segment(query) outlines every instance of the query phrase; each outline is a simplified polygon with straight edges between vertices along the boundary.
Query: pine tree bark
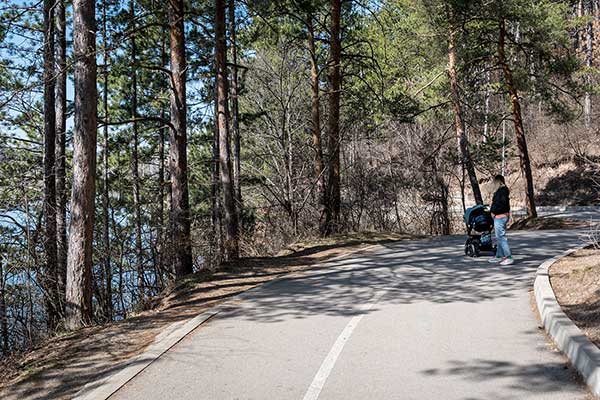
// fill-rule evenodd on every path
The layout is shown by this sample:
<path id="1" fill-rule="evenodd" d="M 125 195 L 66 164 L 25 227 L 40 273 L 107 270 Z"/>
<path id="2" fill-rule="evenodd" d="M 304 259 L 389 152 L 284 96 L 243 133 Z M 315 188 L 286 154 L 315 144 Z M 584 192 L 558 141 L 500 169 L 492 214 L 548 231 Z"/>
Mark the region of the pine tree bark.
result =
<path id="1" fill-rule="evenodd" d="M 509 95 L 512 108 L 516 140 L 519 151 L 521 171 L 526 181 L 526 204 L 528 216 L 533 218 L 537 217 L 537 213 L 535 204 L 534 189 L 532 173 L 524 129 L 521 109 L 518 92 L 515 86 L 512 71 L 506 59 L 505 49 L 506 33 L 506 26 L 505 21 L 502 17 L 499 22 L 498 61 L 503 71 L 505 85 Z"/>
<path id="2" fill-rule="evenodd" d="M 103 2 L 102 14 L 103 28 L 102 32 L 103 38 L 103 61 L 104 65 L 103 72 L 103 116 L 104 120 L 103 133 L 103 192 L 102 196 L 103 200 L 103 234 L 104 252 L 103 261 L 105 285 L 104 301 L 102 307 L 104 315 L 107 321 L 112 321 L 114 312 L 112 286 L 112 249 L 110 241 L 110 200 L 109 193 L 110 189 L 109 170 L 109 156 L 110 152 L 109 145 L 109 114 L 108 95 L 109 89 L 108 84 L 109 74 L 110 58 L 108 50 L 108 34 L 107 1 Z"/>
<path id="3" fill-rule="evenodd" d="M 73 140 L 73 184 L 71 200 L 71 211 L 67 263 L 66 309 L 66 326 L 70 329 L 76 329 L 90 322 L 92 318 L 92 248 L 95 204 L 96 138 L 97 123 L 96 50 L 95 40 L 96 36 L 95 2 L 91 0 L 74 0 L 73 7 L 74 67 L 75 113 Z"/>
<path id="4" fill-rule="evenodd" d="M 325 236 L 335 233 L 339 230 L 339 221 L 341 206 L 340 179 L 340 150 L 341 142 L 339 121 L 340 117 L 341 82 L 341 0 L 331 0 L 330 6 L 331 16 L 330 39 L 329 80 L 330 85 L 329 102 L 328 137 L 328 164 L 327 203 L 325 221 L 325 226 L 322 232 Z"/>
<path id="5" fill-rule="evenodd" d="M 215 78 L 214 92 L 213 95 L 215 99 L 214 110 L 214 127 L 212 149 L 211 178 L 211 227 L 213 251 L 213 263 L 218 266 L 223 252 L 222 245 L 222 233 L 220 215 L 220 172 L 219 163 L 220 159 L 219 138 L 219 132 L 218 103 L 216 100 L 217 87 Z"/>
<path id="6" fill-rule="evenodd" d="M 49 331 L 53 331 L 59 323 L 60 315 L 59 308 L 60 300 L 58 292 L 57 246 L 56 191 L 56 144 L 55 75 L 55 39 L 54 0 L 44 0 L 44 128 L 44 203 L 45 233 L 44 238 L 45 260 L 44 285 L 46 292 L 46 305 Z"/>
<path id="7" fill-rule="evenodd" d="M 4 266 L 1 254 L 0 255 L 0 327 L 2 338 L 2 353 L 5 357 L 9 351 L 9 344 L 8 321 L 7 314 L 5 280 L 6 282 L 5 275 Z"/>
<path id="8" fill-rule="evenodd" d="M 187 160 L 187 118 L 186 81 L 187 71 L 185 45 L 184 20 L 184 2 L 180 0 L 169 0 L 170 51 L 171 71 L 170 115 L 171 125 L 169 144 L 169 165 L 171 180 L 171 218 L 173 226 L 174 269 L 176 277 L 180 278 L 193 272 L 193 267 L 191 241 L 191 228 L 189 198 Z"/>
<path id="9" fill-rule="evenodd" d="M 587 12 L 591 19 L 588 23 L 586 29 L 586 56 L 585 54 L 586 67 L 591 68 L 593 65 L 593 52 L 594 30 L 593 26 L 594 6 L 594 2 L 591 0 L 589 0 L 587 6 Z M 590 126 L 592 109 L 592 99 L 589 90 L 586 90 L 585 94 L 584 103 L 584 114 L 586 128 Z"/>
<path id="10" fill-rule="evenodd" d="M 131 67 L 130 71 L 131 87 L 131 107 L 132 129 L 132 157 L 133 193 L 135 220 L 135 235 L 136 265 L 138 285 L 138 301 L 142 301 L 145 296 L 145 281 L 143 261 L 142 234 L 142 225 L 140 197 L 139 157 L 138 151 L 139 147 L 139 128 L 137 120 L 138 116 L 137 59 L 137 48 L 136 35 L 132 33 L 131 40 Z M 136 28 L 135 19 L 135 2 L 131 0 L 130 5 L 131 31 L 135 32 Z"/>
<path id="11" fill-rule="evenodd" d="M 58 294 L 60 302 L 59 307 L 60 312 L 64 314 L 64 303 L 66 279 L 67 240 L 66 219 L 67 198 L 66 187 L 66 131 L 67 109 L 67 89 L 66 28 L 66 13 L 64 0 L 57 0 L 56 5 L 56 31 L 57 35 L 56 64 L 56 166 L 56 193 L 57 215 L 57 262 Z"/>
<path id="12" fill-rule="evenodd" d="M 216 0 L 215 26 L 216 44 L 215 54 L 216 58 L 217 80 L 217 102 L 219 137 L 219 159 L 220 175 L 223 193 L 223 200 L 225 223 L 225 240 L 224 242 L 226 260 L 238 259 L 239 255 L 238 232 L 238 218 L 236 210 L 234 188 L 232 178 L 232 169 L 230 153 L 230 136 L 228 120 L 229 115 L 228 108 L 227 67 L 227 56 L 225 25 L 225 0 Z"/>
<path id="13" fill-rule="evenodd" d="M 229 25 L 231 49 L 231 61 L 232 65 L 231 70 L 231 116 L 233 139 L 233 182 L 236 206 L 238 217 L 241 216 L 243 206 L 241 188 L 241 136 L 239 122 L 239 103 L 238 94 L 239 90 L 238 75 L 238 65 L 237 42 L 235 7 L 235 0 L 229 0 Z"/>
<path id="14" fill-rule="evenodd" d="M 325 235 L 326 229 L 325 219 L 326 205 L 326 193 L 325 178 L 321 137 L 320 93 L 319 80 L 319 70 L 316 50 L 314 30 L 313 15 L 307 15 L 307 22 L 308 41 L 311 71 L 310 77 L 311 85 L 311 111 L 312 133 L 314 156 L 314 171 L 316 180 L 317 194 L 318 199 L 319 225 L 320 233 Z"/>
<path id="15" fill-rule="evenodd" d="M 110 204 L 109 191 L 110 187 L 109 176 L 109 126 L 108 89 L 109 66 L 110 62 L 108 50 L 107 9 L 107 2 L 104 0 L 102 8 L 102 29 L 103 51 L 103 117 L 104 121 L 103 132 L 103 189 L 102 198 L 103 220 L 103 235 L 104 253 L 103 257 L 104 279 L 104 300 L 102 307 L 104 318 L 108 321 L 112 321 L 113 317 L 112 282 L 112 278 L 110 232 Z"/>
<path id="16" fill-rule="evenodd" d="M 159 138 L 158 155 L 159 159 L 158 182 L 159 191 L 158 194 L 158 217 L 156 222 L 157 230 L 157 240 L 158 258 L 157 273 L 162 286 L 165 264 L 166 242 L 164 225 L 165 223 L 165 213 L 164 209 L 165 199 L 165 141 L 168 134 L 168 127 L 165 125 L 159 129 Z M 161 47 L 161 64 L 164 68 L 168 66 L 168 55 L 166 49 L 168 39 L 164 33 Z M 161 108 L 161 120 L 166 120 L 167 112 L 164 105 Z"/>
<path id="17" fill-rule="evenodd" d="M 471 186 L 476 204 L 483 204 L 483 200 L 474 165 L 470 154 L 469 145 L 466 135 L 462 107 L 460 101 L 459 88 L 456 67 L 456 30 L 454 24 L 450 23 L 449 30 L 449 45 L 448 56 L 449 60 L 448 69 L 448 73 L 450 84 L 451 97 L 455 116 L 455 126 L 458 148 L 461 158 L 461 166 L 466 170 Z M 447 14 L 451 21 L 453 17 L 452 14 L 447 5 Z"/>

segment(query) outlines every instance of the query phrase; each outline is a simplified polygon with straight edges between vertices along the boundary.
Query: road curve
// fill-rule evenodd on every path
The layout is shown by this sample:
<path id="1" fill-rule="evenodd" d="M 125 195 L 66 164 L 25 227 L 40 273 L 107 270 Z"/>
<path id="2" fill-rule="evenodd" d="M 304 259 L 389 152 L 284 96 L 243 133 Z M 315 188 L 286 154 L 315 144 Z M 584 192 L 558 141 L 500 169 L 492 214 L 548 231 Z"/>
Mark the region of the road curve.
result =
<path id="1" fill-rule="evenodd" d="M 562 356 L 551 349 L 531 309 L 530 292 L 536 267 L 543 260 L 581 242 L 577 233 L 568 231 L 510 232 L 509 238 L 517 263 L 509 267 L 488 264 L 486 259 L 469 259 L 462 255 L 463 236 L 420 241 L 391 243 L 364 254 L 282 280 L 246 294 L 239 301 L 188 336 L 110 398 L 134 400 L 237 399 L 360 400 L 368 399 L 435 400 L 578 400 L 587 398 L 586 391 Z"/>

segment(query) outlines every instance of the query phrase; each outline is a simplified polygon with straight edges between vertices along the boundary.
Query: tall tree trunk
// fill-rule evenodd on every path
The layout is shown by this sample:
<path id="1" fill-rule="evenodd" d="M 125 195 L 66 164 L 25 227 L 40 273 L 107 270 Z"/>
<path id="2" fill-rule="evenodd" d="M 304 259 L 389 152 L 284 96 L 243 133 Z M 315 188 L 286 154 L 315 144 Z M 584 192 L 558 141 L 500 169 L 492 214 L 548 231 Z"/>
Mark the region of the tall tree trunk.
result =
<path id="1" fill-rule="evenodd" d="M 576 53 L 579 53 L 580 48 L 581 37 L 580 39 L 581 30 L 579 26 L 575 26 L 573 33 L 573 48 Z M 577 0 L 573 6 L 573 17 L 581 18 L 583 14 L 583 0 Z"/>
<path id="2" fill-rule="evenodd" d="M 57 265 L 59 306 L 60 313 L 64 313 L 64 304 L 66 276 L 67 241 L 66 218 L 67 197 L 66 188 L 66 131 L 67 109 L 67 95 L 66 20 L 65 0 L 57 0 L 56 5 L 56 24 L 57 40 L 56 63 L 56 144 L 56 186 L 57 220 Z"/>
<path id="3" fill-rule="evenodd" d="M 230 154 L 230 144 L 228 118 L 227 64 L 226 57 L 227 51 L 225 29 L 225 0 L 216 0 L 215 26 L 216 44 L 215 52 L 217 75 L 217 93 L 219 140 L 220 168 L 220 172 L 223 194 L 223 202 L 225 217 L 225 254 L 228 260 L 238 259 L 239 255 L 238 232 L 238 218 L 236 210 L 234 188 L 232 180 L 232 168 Z"/>
<path id="4" fill-rule="evenodd" d="M 164 166 L 165 160 L 165 139 L 168 135 L 167 128 L 163 128 L 159 129 L 159 150 L 158 148 L 159 158 L 158 183 L 159 187 L 158 197 L 157 226 L 157 253 L 158 253 L 156 270 L 157 276 L 157 281 L 160 282 L 160 289 L 164 288 L 163 287 L 162 283 L 163 281 L 165 247 L 166 248 L 164 229 L 165 220 L 164 215 L 165 189 L 165 170 Z M 161 119 L 166 119 L 166 113 L 164 109 L 161 112 Z"/>
<path id="5" fill-rule="evenodd" d="M 74 74 L 75 104 L 75 116 L 73 142 L 73 183 L 71 203 L 71 214 L 67 262 L 66 313 L 66 324 L 69 329 L 76 329 L 90 322 L 92 317 L 92 247 L 94 220 L 97 112 L 96 63 L 96 41 L 95 0 L 74 0 L 73 9 L 74 55 L 75 59 Z"/>
<path id="6" fill-rule="evenodd" d="M 157 242 L 158 257 L 157 274 L 159 274 L 159 280 L 162 290 L 162 285 L 164 269 L 164 264 L 166 249 L 165 231 L 164 227 L 165 221 L 165 213 L 164 209 L 165 199 L 165 141 L 168 134 L 168 128 L 166 124 L 159 129 L 159 146 L 158 148 L 159 156 L 158 185 L 159 189 L 157 226 Z M 166 51 L 167 37 L 163 34 L 161 48 L 161 64 L 164 68 L 168 66 L 168 55 Z M 161 120 L 166 121 L 167 112 L 165 105 L 161 105 Z"/>
<path id="7" fill-rule="evenodd" d="M 104 301 L 102 308 L 105 317 L 107 321 L 112 321 L 113 317 L 112 280 L 111 254 L 110 233 L 110 207 L 109 188 L 110 184 L 109 179 L 109 125 L 108 90 L 109 64 L 107 20 L 107 2 L 104 0 L 102 8 L 102 29 L 103 51 L 103 118 L 104 122 L 103 129 L 103 190 L 102 196 L 103 220 L 103 240 L 104 248 L 103 263 L 105 284 Z"/>
<path id="8" fill-rule="evenodd" d="M 518 92 L 514 84 L 513 75 L 506 59 L 505 50 L 506 26 L 503 17 L 499 23 L 498 60 L 503 71 L 505 84 L 510 98 L 512 109 L 517 144 L 519 151 L 521 171 L 526 181 L 526 204 L 528 216 L 533 218 L 537 217 L 534 194 L 534 189 L 532 173 L 524 129 L 521 108 L 519 100 Z"/>
<path id="9" fill-rule="evenodd" d="M 325 178 L 321 137 L 321 130 L 319 72 L 315 41 L 314 30 L 313 15 L 307 15 L 307 22 L 308 40 L 311 71 L 310 77 L 311 87 L 311 111 L 312 129 L 314 157 L 314 170 L 316 182 L 318 200 L 319 222 L 319 227 L 321 234 L 325 234 L 326 230 L 325 220 L 326 202 L 326 195 Z"/>
<path id="10" fill-rule="evenodd" d="M 133 193 L 135 220 L 135 237 L 136 259 L 136 265 L 138 285 L 138 301 L 143 301 L 145 294 L 145 280 L 143 264 L 142 233 L 142 224 L 140 194 L 139 159 L 138 150 L 139 146 L 138 113 L 137 80 L 137 50 L 136 35 L 132 33 L 131 40 L 131 68 L 130 72 L 131 86 L 131 107 L 132 129 L 132 157 Z M 131 0 L 130 5 L 131 31 L 135 32 L 136 27 L 135 20 L 135 2 Z"/>
<path id="11" fill-rule="evenodd" d="M 489 113 L 490 109 L 491 91 L 491 74 L 490 70 L 487 70 L 486 75 L 486 85 L 484 105 L 484 131 L 482 139 L 482 142 L 485 143 L 488 141 L 489 133 Z M 486 64 L 486 69 L 488 68 Z"/>
<path id="12" fill-rule="evenodd" d="M 219 265 L 222 254 L 222 242 L 220 212 L 220 196 L 219 183 L 220 179 L 219 156 L 220 152 L 219 143 L 219 126 L 217 93 L 217 80 L 215 79 L 213 98 L 215 99 L 214 108 L 214 127 L 212 149 L 211 178 L 211 227 L 213 251 L 213 265 Z"/>
<path id="13" fill-rule="evenodd" d="M 325 236 L 339 231 L 339 221 L 341 205 L 340 180 L 340 150 L 341 142 L 339 121 L 340 115 L 341 81 L 341 0 L 331 0 L 330 9 L 331 13 L 329 77 L 330 90 L 329 97 L 328 142 L 328 167 L 327 202 L 325 223 L 325 227 L 322 231 Z"/>
<path id="14" fill-rule="evenodd" d="M 587 25 L 586 32 L 586 53 L 585 57 L 586 63 L 586 67 L 591 68 L 593 64 L 593 52 L 594 30 L 593 24 L 594 8 L 594 2 L 591 0 L 589 0 L 587 6 L 587 11 L 589 15 L 590 19 Z M 584 106 L 584 111 L 585 123 L 586 127 L 590 127 L 592 108 L 592 101 L 590 92 L 587 89 L 585 93 Z"/>
<path id="15" fill-rule="evenodd" d="M 476 204 L 483 204 L 483 200 L 477 177 L 475 168 L 470 154 L 468 141 L 466 135 L 462 107 L 460 101 L 459 88 L 456 67 L 456 52 L 455 48 L 456 44 L 456 29 L 452 22 L 449 28 L 449 48 L 448 55 L 449 61 L 448 70 L 448 74 L 450 82 L 451 95 L 455 117 L 455 126 L 458 148 L 461 158 L 461 166 L 466 170 L 471 186 Z M 447 14 L 452 21 L 453 16 L 447 5 Z"/>
<path id="16" fill-rule="evenodd" d="M 54 54 L 55 49 L 54 28 L 55 24 L 54 17 L 55 0 L 44 0 L 44 205 L 45 227 L 44 245 L 46 266 L 45 273 L 46 306 L 48 321 L 48 328 L 51 332 L 57 327 L 60 318 L 59 308 L 60 300 L 58 294 L 57 247 L 56 192 L 56 175 L 55 171 L 56 143 L 55 75 Z"/>
<path id="17" fill-rule="evenodd" d="M 192 273 L 193 267 L 191 241 L 191 229 L 187 163 L 187 120 L 186 81 L 187 71 L 185 47 L 184 18 L 184 0 L 169 0 L 170 44 L 171 78 L 170 112 L 171 126 L 169 146 L 169 164 L 171 179 L 171 209 L 173 228 L 173 240 L 174 254 L 173 258 L 175 275 L 179 278 Z"/>
<path id="18" fill-rule="evenodd" d="M 236 27 L 235 4 L 235 0 L 229 0 L 229 23 L 231 50 L 231 61 L 232 65 L 231 70 L 231 117 L 233 136 L 233 182 L 235 199 L 238 213 L 238 217 L 241 216 L 243 205 L 242 201 L 241 184 L 241 137 L 239 123 L 239 105 L 238 94 L 239 90 L 238 77 L 238 66 L 237 43 Z"/>
<path id="19" fill-rule="evenodd" d="M 5 356 L 9 353 L 9 343 L 8 322 L 6 300 L 6 288 L 5 290 L 6 283 L 4 267 L 2 257 L 0 253 L 0 329 L 2 337 L 2 355 Z"/>

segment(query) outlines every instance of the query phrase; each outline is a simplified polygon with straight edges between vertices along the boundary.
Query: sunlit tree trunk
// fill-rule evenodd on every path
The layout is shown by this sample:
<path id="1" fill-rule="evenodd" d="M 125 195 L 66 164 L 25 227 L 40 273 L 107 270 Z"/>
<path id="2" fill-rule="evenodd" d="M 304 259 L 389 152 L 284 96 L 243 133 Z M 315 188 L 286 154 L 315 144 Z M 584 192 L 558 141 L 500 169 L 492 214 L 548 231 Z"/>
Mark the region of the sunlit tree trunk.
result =
<path id="1" fill-rule="evenodd" d="M 325 223 L 325 227 L 321 230 L 324 235 L 328 235 L 339 231 L 339 221 L 341 205 L 340 180 L 340 150 L 341 142 L 339 121 L 340 117 L 341 82 L 341 34 L 340 30 L 341 20 L 341 0 L 331 0 L 330 6 L 331 14 L 330 39 L 329 82 L 330 86 L 329 101 L 328 140 L 328 171 L 327 194 L 326 198 L 327 202 Z"/>
<path id="2" fill-rule="evenodd" d="M 44 144 L 44 206 L 45 228 L 44 243 L 46 268 L 44 274 L 44 278 L 46 294 L 46 305 L 49 330 L 54 330 L 58 324 L 60 318 L 59 308 L 60 300 L 58 294 L 57 248 L 56 191 L 56 120 L 55 97 L 55 59 L 54 55 L 55 47 L 54 28 L 55 24 L 54 17 L 54 8 L 55 2 L 51 0 L 44 0 L 44 7 Z"/>
<path id="3" fill-rule="evenodd" d="M 222 245 L 222 238 L 220 214 L 220 179 L 219 156 L 220 151 L 219 146 L 218 107 L 218 103 L 216 99 L 216 92 L 217 87 L 215 78 L 215 83 L 213 91 L 213 98 L 215 99 L 214 110 L 214 124 L 212 150 L 211 175 L 211 226 L 213 253 L 213 264 L 218 265 L 223 252 Z"/>
<path id="4" fill-rule="evenodd" d="M 449 26 L 448 73 L 450 84 L 450 88 L 452 103 L 454 111 L 456 136 L 458 144 L 458 148 L 461 159 L 461 166 L 466 170 L 471 186 L 476 204 L 484 204 L 475 169 L 470 152 L 468 142 L 465 131 L 465 124 L 463 114 L 462 106 L 460 102 L 460 98 L 458 80 L 456 68 L 456 29 L 452 21 Z M 447 14 L 451 22 L 453 17 L 452 12 L 447 5 Z"/>
<path id="5" fill-rule="evenodd" d="M 9 343 L 8 322 L 6 300 L 6 283 L 4 266 L 2 256 L 0 253 L 0 329 L 2 337 L 2 353 L 5 357 L 9 351 Z"/>
<path id="6" fill-rule="evenodd" d="M 239 90 L 238 77 L 238 63 L 236 26 L 235 5 L 235 0 L 229 0 L 229 25 L 231 53 L 231 85 L 230 89 L 231 93 L 231 116 L 233 140 L 233 150 L 232 154 L 233 162 L 233 182 L 235 198 L 239 218 L 243 206 L 241 188 L 241 136 L 239 122 L 239 105 L 238 94 Z"/>
<path id="7" fill-rule="evenodd" d="M 102 20 L 103 66 L 102 76 L 103 94 L 103 142 L 102 175 L 103 181 L 102 204 L 103 229 L 102 236 L 104 251 L 103 257 L 104 279 L 104 301 L 102 305 L 102 310 L 107 321 L 113 320 L 112 281 L 112 277 L 110 231 L 110 204 L 109 191 L 110 187 L 109 176 L 109 122 L 108 93 L 109 89 L 108 85 L 109 67 L 110 62 L 108 48 L 107 13 L 107 5 L 105 0 L 102 7 Z"/>
<path id="8" fill-rule="evenodd" d="M 316 182 L 318 202 L 319 220 L 320 230 L 323 235 L 326 231 L 325 220 L 326 194 L 324 165 L 323 160 L 323 153 L 321 137 L 320 93 L 319 80 L 319 69 L 315 41 L 313 15 L 307 15 L 307 21 L 308 41 L 311 71 L 310 77 L 311 85 L 311 111 L 312 133 L 314 156 L 314 171 Z"/>
<path id="9" fill-rule="evenodd" d="M 191 241 L 191 228 L 189 198 L 187 160 L 187 118 L 186 85 L 187 68 L 185 46 L 184 19 L 184 2 L 180 0 L 169 0 L 170 41 L 171 49 L 171 83 L 170 110 L 171 126 L 169 152 L 169 159 L 171 182 L 171 209 L 173 229 L 173 258 L 175 275 L 179 278 L 192 273 L 193 267 Z"/>
<path id="10" fill-rule="evenodd" d="M 533 178 L 524 129 L 521 109 L 518 92 L 515 86 L 512 71 L 506 59 L 505 51 L 506 29 L 505 20 L 501 19 L 499 23 L 498 61 L 503 70 L 504 80 L 509 96 L 512 108 L 516 140 L 519 151 L 521 171 L 526 181 L 526 206 L 529 217 L 537 217 L 537 213 L 535 204 Z"/>
<path id="11" fill-rule="evenodd" d="M 138 110 L 137 57 L 137 47 L 136 36 L 135 33 L 131 35 L 131 67 L 130 71 L 131 89 L 131 108 L 132 130 L 132 150 L 131 164 L 133 179 L 133 193 L 135 220 L 135 235 L 136 265 L 138 285 L 138 301 L 144 300 L 145 294 L 145 280 L 143 262 L 142 233 L 141 201 L 140 196 L 139 159 L 138 148 L 139 150 L 139 139 Z M 135 2 L 130 0 L 130 27 L 132 32 L 135 32 L 136 27 L 135 20 Z"/>
<path id="12" fill-rule="evenodd" d="M 158 256 L 156 270 L 157 268 L 157 277 L 162 289 L 166 249 L 167 248 L 164 228 L 165 220 L 165 213 L 164 208 L 166 192 L 165 191 L 165 141 L 168 134 L 168 127 L 165 125 L 159 129 L 158 159 L 159 157 L 158 182 L 159 191 L 158 196 L 158 208 L 156 225 L 157 229 L 157 250 Z M 165 35 L 163 34 L 163 38 L 161 50 L 161 64 L 164 68 L 168 64 Z M 161 120 L 165 121 L 167 116 L 167 111 L 164 105 L 161 105 Z"/>
<path id="13" fill-rule="evenodd" d="M 593 65 L 593 57 L 594 35 L 593 21 L 594 11 L 594 0 L 589 0 L 587 6 L 587 12 L 590 18 L 586 28 L 586 50 L 585 57 L 586 65 L 590 70 Z M 592 99 L 589 90 L 586 90 L 585 94 L 584 103 L 584 114 L 586 128 L 590 126 L 592 110 Z M 589 70 L 587 74 L 590 74 Z"/>
<path id="14" fill-rule="evenodd" d="M 76 329 L 90 322 L 92 317 L 92 247 L 95 205 L 96 137 L 97 121 L 96 56 L 96 35 L 95 2 L 91 0 L 74 0 L 73 8 L 74 63 L 75 117 L 73 139 L 73 183 L 71 201 L 71 214 L 67 262 L 66 313 L 66 326 L 71 329 Z"/>
<path id="15" fill-rule="evenodd" d="M 228 260 L 237 259 L 239 255 L 238 232 L 238 218 L 236 210 L 234 189 L 232 179 L 232 168 L 230 154 L 230 145 L 228 117 L 227 61 L 226 56 L 227 52 L 225 36 L 225 0 L 216 0 L 215 28 L 216 42 L 216 49 L 215 49 L 217 76 L 217 102 L 219 138 L 220 170 L 220 175 L 223 193 L 223 205 L 225 224 L 225 254 Z"/>
<path id="16" fill-rule="evenodd" d="M 57 40 L 56 57 L 56 159 L 56 187 L 57 221 L 57 268 L 58 290 L 60 303 L 59 310 L 64 314 L 64 304 L 66 277 L 67 240 L 66 219 L 67 196 L 66 187 L 66 131 L 67 109 L 67 65 L 66 50 L 67 46 L 66 39 L 66 13 L 64 0 L 57 0 L 56 5 L 56 36 Z"/>

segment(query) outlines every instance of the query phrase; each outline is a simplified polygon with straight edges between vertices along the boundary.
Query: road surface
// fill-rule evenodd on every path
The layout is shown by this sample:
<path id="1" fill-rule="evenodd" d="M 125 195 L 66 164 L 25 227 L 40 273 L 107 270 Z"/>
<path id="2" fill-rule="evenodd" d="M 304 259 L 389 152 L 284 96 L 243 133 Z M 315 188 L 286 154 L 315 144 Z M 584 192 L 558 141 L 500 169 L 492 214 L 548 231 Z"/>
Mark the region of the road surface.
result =
<path id="1" fill-rule="evenodd" d="M 553 351 L 531 308 L 530 292 L 536 267 L 544 260 L 581 242 L 576 231 L 548 232 L 509 232 L 509 238 L 517 263 L 509 267 L 488 264 L 486 258 L 470 259 L 462 255 L 463 236 L 456 236 L 422 241 L 393 243 L 266 286 L 246 294 L 234 305 L 194 331 L 115 394 L 110 399 L 146 400 L 225 399 L 372 400 L 376 399 L 423 400 L 575 400 L 587 398 L 586 391 L 560 354 Z"/>

